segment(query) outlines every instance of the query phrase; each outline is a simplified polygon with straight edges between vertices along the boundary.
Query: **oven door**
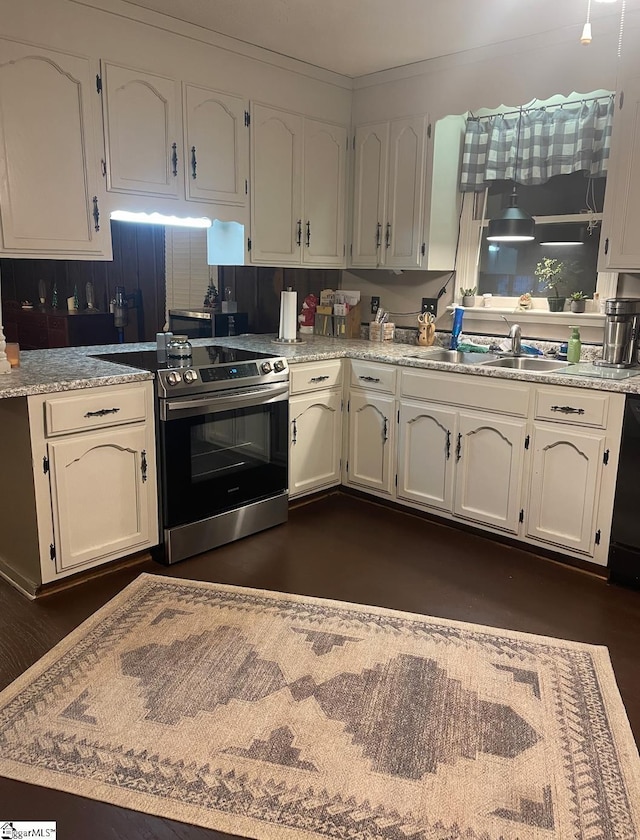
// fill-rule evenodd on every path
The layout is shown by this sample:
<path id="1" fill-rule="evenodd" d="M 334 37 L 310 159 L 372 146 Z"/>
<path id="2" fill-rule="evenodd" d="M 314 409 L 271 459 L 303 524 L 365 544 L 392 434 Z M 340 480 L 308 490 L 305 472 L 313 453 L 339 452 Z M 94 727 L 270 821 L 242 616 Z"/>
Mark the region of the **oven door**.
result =
<path id="1" fill-rule="evenodd" d="M 166 529 L 197 521 L 241 506 L 286 492 L 288 484 L 288 383 L 251 387 L 192 398 L 166 399 L 160 401 L 160 430 L 163 524 Z"/>

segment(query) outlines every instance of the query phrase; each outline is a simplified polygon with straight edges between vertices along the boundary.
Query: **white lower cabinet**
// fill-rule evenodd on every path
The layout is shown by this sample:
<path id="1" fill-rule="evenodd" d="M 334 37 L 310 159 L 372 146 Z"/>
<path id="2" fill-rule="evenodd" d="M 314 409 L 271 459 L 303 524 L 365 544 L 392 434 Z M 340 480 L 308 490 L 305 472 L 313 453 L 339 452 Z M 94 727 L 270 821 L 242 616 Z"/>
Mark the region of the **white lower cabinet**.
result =
<path id="1" fill-rule="evenodd" d="M 499 419 L 489 415 L 460 412 L 443 406 L 402 401 L 399 414 L 398 498 L 403 499 L 500 529 L 517 533 L 519 527 L 520 505 L 526 425 L 524 421 Z"/>
<path id="2" fill-rule="evenodd" d="M 414 402 L 402 402 L 399 411 L 399 433 L 398 478 L 397 494 L 398 498 L 450 512 L 453 508 L 453 495 L 455 462 L 453 447 L 458 428 L 457 413 L 449 408 Z"/>
<path id="3" fill-rule="evenodd" d="M 289 497 L 293 498 L 340 484 L 342 463 L 343 412 L 342 377 L 342 359 L 329 360 L 292 365 L 290 372 L 289 429 Z"/>
<path id="4" fill-rule="evenodd" d="M 545 384 L 500 381 L 496 379 L 400 368 L 398 425 L 397 500 L 452 519 L 464 519 L 493 531 L 511 534 L 522 541 L 606 566 L 624 405 L 624 395 Z"/>
<path id="5" fill-rule="evenodd" d="M 349 484 L 371 489 L 389 495 L 393 493 L 395 486 L 395 420 L 396 416 L 395 401 L 393 397 L 370 392 L 354 390 L 350 392 L 348 411 L 349 421 L 349 452 L 347 472 Z"/>
<path id="6" fill-rule="evenodd" d="M 55 556 L 55 567 L 58 572 L 71 571 L 105 557 L 130 553 L 150 544 L 153 520 L 149 508 L 149 493 L 155 495 L 155 481 L 150 482 L 149 465 L 153 455 L 148 450 L 149 444 L 146 423 L 72 436 L 48 444 Z"/>
<path id="7" fill-rule="evenodd" d="M 99 565 L 158 544 L 158 523 L 153 386 L 151 382 L 136 382 L 27 398 L 40 555 L 39 584 L 48 583 L 70 574 Z"/>
<path id="8" fill-rule="evenodd" d="M 600 488 L 605 455 L 606 435 L 595 431 L 591 432 L 536 422 L 533 427 L 533 448 L 526 533 L 530 537 L 590 555 L 594 553 L 597 537 L 597 518 L 600 496 Z"/>
<path id="9" fill-rule="evenodd" d="M 526 427 L 526 421 L 500 419 L 482 414 L 460 413 L 455 449 L 456 469 L 454 512 L 457 516 L 480 522 L 514 533 L 518 533 Z"/>
<path id="10" fill-rule="evenodd" d="M 334 389 L 296 396 L 290 398 L 290 439 L 289 494 L 291 498 L 339 484 L 341 473 L 342 415 L 342 391 Z"/>

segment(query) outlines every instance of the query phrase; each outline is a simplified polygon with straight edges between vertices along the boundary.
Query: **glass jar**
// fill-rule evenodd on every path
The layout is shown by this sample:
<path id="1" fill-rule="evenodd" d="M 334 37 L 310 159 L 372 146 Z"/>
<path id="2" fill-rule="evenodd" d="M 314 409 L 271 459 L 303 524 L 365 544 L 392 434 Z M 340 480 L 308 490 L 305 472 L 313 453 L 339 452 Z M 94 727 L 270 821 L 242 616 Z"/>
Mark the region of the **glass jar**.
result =
<path id="1" fill-rule="evenodd" d="M 167 357 L 170 359 L 190 359 L 192 355 L 192 346 L 186 335 L 174 335 L 167 345 Z"/>

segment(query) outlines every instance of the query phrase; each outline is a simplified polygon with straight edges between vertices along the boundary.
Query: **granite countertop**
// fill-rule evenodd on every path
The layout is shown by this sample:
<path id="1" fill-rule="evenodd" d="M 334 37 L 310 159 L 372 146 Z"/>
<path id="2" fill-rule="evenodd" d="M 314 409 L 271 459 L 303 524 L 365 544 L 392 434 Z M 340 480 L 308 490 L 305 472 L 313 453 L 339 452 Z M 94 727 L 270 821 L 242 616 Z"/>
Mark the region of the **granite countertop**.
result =
<path id="1" fill-rule="evenodd" d="M 549 372 L 525 371 L 429 360 L 430 355 L 440 347 L 427 348 L 409 344 L 371 342 L 364 339 L 345 340 L 306 335 L 304 344 L 284 345 L 275 342 L 271 335 L 248 335 L 221 339 L 214 343 L 284 357 L 292 364 L 347 357 L 418 368 L 513 380 L 527 381 L 596 390 L 624 393 L 640 393 L 640 375 L 620 380 L 607 378 L 607 370 L 594 376 L 574 375 L 553 371 Z M 9 374 L 0 376 L 0 398 L 16 397 L 148 380 L 153 379 L 154 374 L 94 358 L 99 354 L 155 349 L 155 342 L 149 342 L 21 352 L 21 365 Z M 191 344 L 198 345 L 212 344 L 212 339 L 194 339 Z"/>

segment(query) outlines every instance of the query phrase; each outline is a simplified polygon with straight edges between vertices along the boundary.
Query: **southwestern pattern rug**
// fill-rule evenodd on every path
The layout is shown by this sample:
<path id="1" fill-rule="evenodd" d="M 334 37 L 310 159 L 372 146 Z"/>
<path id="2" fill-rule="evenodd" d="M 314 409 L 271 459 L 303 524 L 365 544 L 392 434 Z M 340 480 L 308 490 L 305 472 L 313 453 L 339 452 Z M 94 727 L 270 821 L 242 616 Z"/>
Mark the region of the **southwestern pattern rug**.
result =
<path id="1" fill-rule="evenodd" d="M 352 604 L 143 574 L 0 695 L 0 774 L 176 820 L 264 840 L 542 840 L 631 840 L 640 837 L 640 762 L 605 648 Z"/>

